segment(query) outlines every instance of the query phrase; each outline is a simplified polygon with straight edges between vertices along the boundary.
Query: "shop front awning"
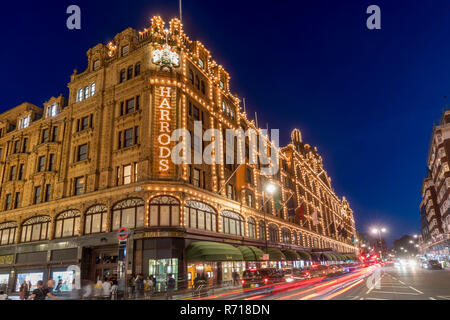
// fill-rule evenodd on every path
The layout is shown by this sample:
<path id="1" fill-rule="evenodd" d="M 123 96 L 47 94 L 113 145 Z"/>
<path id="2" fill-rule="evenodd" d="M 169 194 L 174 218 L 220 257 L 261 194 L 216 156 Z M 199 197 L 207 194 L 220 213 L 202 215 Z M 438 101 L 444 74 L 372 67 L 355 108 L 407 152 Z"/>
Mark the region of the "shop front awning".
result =
<path id="1" fill-rule="evenodd" d="M 186 249 L 186 258 L 188 262 L 192 262 L 215 261 L 219 262 L 222 261 L 244 261 L 244 257 L 239 249 L 231 245 L 223 243 L 203 241 L 197 241 L 191 243 Z"/>
<path id="2" fill-rule="evenodd" d="M 239 246 L 238 248 L 239 250 L 242 254 L 245 261 L 261 261 L 263 257 L 264 252 L 258 248 L 257 248 L 253 246 Z"/>
<path id="3" fill-rule="evenodd" d="M 337 254 L 333 253 L 332 254 L 328 254 L 332 257 L 332 261 L 339 261 L 340 260 Z"/>
<path id="4" fill-rule="evenodd" d="M 266 250 L 263 251 L 269 254 L 269 260 L 272 261 L 284 261 L 286 260 L 286 256 L 278 249 L 272 248 L 268 248 L 266 252 Z"/>
<path id="5" fill-rule="evenodd" d="M 306 261 L 310 261 L 312 259 L 310 253 L 309 253 L 305 251 L 297 251 L 298 255 L 300 256 L 300 260 Z"/>
<path id="6" fill-rule="evenodd" d="M 322 255 L 322 259 L 328 261 L 333 261 L 333 257 L 329 254 L 327 253 L 323 253 Z"/>
<path id="7" fill-rule="evenodd" d="M 321 255 L 320 253 L 312 252 L 311 255 L 313 261 L 320 261 L 320 255 Z"/>
<path id="8" fill-rule="evenodd" d="M 285 256 L 287 261 L 297 261 L 299 260 L 299 256 L 295 251 L 291 250 L 283 250 L 282 252 Z"/>

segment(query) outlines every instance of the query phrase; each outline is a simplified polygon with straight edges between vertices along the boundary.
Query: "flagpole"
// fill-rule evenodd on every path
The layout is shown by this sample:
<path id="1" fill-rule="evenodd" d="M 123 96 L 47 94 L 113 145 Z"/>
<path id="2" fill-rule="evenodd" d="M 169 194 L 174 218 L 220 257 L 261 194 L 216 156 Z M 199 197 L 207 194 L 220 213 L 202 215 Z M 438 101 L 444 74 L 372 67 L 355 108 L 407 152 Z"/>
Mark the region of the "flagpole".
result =
<path id="1" fill-rule="evenodd" d="M 237 171 L 244 163 L 241 163 L 233 172 L 228 179 L 220 189 L 218 192 L 219 195 L 223 189 L 231 179 Z"/>

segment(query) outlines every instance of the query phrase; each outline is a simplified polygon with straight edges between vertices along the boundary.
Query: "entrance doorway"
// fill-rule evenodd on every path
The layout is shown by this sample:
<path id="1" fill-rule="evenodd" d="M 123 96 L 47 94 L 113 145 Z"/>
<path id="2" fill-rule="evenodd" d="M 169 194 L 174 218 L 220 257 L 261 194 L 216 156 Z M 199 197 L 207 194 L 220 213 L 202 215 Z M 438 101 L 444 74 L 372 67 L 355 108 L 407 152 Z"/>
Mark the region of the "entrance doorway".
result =
<path id="1" fill-rule="evenodd" d="M 90 279 L 96 282 L 106 277 L 109 278 L 118 278 L 118 247 L 114 246 L 110 247 L 96 248 L 92 249 L 90 268 Z"/>

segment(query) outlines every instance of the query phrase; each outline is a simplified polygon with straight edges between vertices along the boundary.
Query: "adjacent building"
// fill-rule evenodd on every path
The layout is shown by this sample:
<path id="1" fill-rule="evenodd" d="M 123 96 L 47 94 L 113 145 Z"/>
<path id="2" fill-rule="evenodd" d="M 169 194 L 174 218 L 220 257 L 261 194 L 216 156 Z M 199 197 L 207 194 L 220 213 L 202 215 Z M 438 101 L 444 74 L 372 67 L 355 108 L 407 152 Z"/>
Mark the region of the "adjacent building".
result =
<path id="1" fill-rule="evenodd" d="M 24 280 L 34 283 L 39 279 L 63 279 L 69 288 L 74 274 L 66 269 L 73 265 L 80 268 L 82 279 L 95 280 L 104 277 L 124 277 L 121 272 L 156 276 L 157 290 L 165 290 L 167 274 L 172 273 L 178 281 L 178 288 L 191 286 L 196 275 L 207 273 L 211 284 L 230 284 L 233 272 L 240 273 L 251 264 L 282 266 L 288 264 L 304 264 L 310 261 L 341 261 L 359 252 L 352 242 L 356 232 L 353 213 L 348 202 L 335 194 L 317 149 L 303 142 L 300 131 L 293 130 L 290 144 L 277 149 L 280 170 L 273 176 L 261 175 L 261 163 L 243 165 L 214 163 L 174 164 L 169 155 L 175 143 L 168 138 L 175 129 L 183 128 L 193 133 L 192 141 L 184 140 L 193 157 L 208 145 L 195 132 L 194 122 L 201 121 L 201 134 L 209 129 L 254 129 L 260 136 L 262 132 L 240 107 L 240 99 L 230 91 L 230 75 L 216 62 L 203 44 L 189 39 L 183 31 L 181 22 L 174 18 L 167 24 L 159 17 L 153 17 L 150 27 L 140 32 L 129 28 L 118 34 L 107 45 L 99 44 L 87 51 L 87 69 L 81 73 L 74 71 L 68 84 L 69 97 L 52 97 L 41 107 L 26 102 L 0 114 L 0 280 L 14 292 Z M 129 230 L 126 261 L 119 254 L 118 230 Z M 269 181 L 277 186 L 280 199 L 262 192 Z M 227 145 L 214 151 L 225 155 Z M 118 268 L 123 261 L 125 269 Z"/>
<path id="2" fill-rule="evenodd" d="M 449 259 L 450 233 L 450 172 L 449 168 L 450 162 L 450 111 L 445 110 L 438 124 L 433 129 L 429 152 L 427 162 L 427 176 L 424 178 L 421 191 L 422 199 L 420 206 L 421 226 L 421 252 L 439 259 Z"/>

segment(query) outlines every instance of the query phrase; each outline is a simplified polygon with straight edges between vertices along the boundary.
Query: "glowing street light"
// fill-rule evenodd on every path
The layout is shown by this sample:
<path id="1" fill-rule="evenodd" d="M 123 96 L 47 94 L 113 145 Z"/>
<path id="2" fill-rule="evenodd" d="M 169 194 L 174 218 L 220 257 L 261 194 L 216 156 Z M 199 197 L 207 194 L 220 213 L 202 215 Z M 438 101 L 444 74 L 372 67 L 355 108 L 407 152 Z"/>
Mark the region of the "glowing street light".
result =
<path id="1" fill-rule="evenodd" d="M 380 256 L 380 259 L 384 259 L 382 257 L 382 244 L 381 233 L 383 233 L 387 232 L 386 228 L 384 227 L 376 227 L 372 228 L 372 234 L 378 234 L 379 239 L 380 243 L 380 248 L 379 252 Z"/>

